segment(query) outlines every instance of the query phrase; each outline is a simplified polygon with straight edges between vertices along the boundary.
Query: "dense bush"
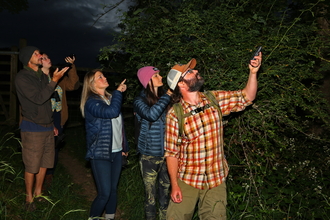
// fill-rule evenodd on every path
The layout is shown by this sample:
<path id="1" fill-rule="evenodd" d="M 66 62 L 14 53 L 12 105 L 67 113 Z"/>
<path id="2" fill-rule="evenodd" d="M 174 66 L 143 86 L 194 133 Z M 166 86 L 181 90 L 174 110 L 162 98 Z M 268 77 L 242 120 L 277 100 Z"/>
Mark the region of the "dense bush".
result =
<path id="1" fill-rule="evenodd" d="M 231 167 L 227 183 L 229 200 L 228 211 L 229 219 L 330 219 L 328 182 L 329 176 L 330 151 L 329 144 L 329 106 L 320 90 L 324 78 L 329 72 L 329 41 L 318 25 L 320 20 L 330 18 L 325 10 L 328 3 L 324 1 L 287 1 L 223 0 L 213 1 L 197 0 L 179 1 L 141 1 L 122 17 L 122 32 L 117 36 L 118 44 L 103 48 L 100 58 L 106 67 L 110 67 L 133 78 L 138 68 L 147 65 L 158 66 L 164 76 L 175 63 L 187 63 L 192 57 L 197 59 L 197 68 L 206 80 L 204 89 L 211 90 L 215 89 L 232 90 L 244 88 L 248 74 L 247 64 L 253 50 L 259 45 L 263 45 L 263 65 L 258 77 L 259 85 L 257 97 L 252 106 L 242 113 L 233 114 L 228 118 L 229 122 L 225 129 L 225 139 L 226 155 Z M 127 102 L 131 102 L 138 89 L 136 80 L 130 80 Z"/>

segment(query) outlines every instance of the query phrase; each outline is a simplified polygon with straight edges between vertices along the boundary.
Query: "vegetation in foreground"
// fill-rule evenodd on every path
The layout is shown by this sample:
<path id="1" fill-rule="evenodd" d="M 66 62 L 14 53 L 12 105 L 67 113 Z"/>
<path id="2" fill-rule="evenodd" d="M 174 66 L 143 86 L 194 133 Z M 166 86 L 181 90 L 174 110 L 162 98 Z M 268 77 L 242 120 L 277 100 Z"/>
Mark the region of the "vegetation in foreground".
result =
<path id="1" fill-rule="evenodd" d="M 249 160 L 245 161 L 251 166 L 235 165 L 230 161 L 235 161 L 236 156 L 229 151 L 228 158 L 232 165 L 229 177 L 227 181 L 228 191 L 228 220 L 250 219 L 255 220 L 271 219 L 275 220 L 282 219 L 321 219 L 330 219 L 330 212 L 328 178 L 328 170 L 320 169 L 330 162 L 324 160 L 324 154 L 329 155 L 330 149 L 325 146 L 300 152 L 295 151 L 296 147 L 293 142 L 290 154 L 283 153 L 282 158 L 290 158 L 291 162 L 285 166 L 279 164 L 274 167 L 262 167 Z M 27 212 L 23 209 L 24 193 L 23 167 L 19 150 L 19 143 L 16 132 L 5 132 L 2 136 L 0 147 L 0 220 L 19 219 L 29 220 L 36 219 L 50 220 L 67 219 L 88 219 L 88 215 L 90 204 L 81 194 L 81 186 L 74 184 L 70 176 L 66 171 L 64 167 L 59 164 L 55 182 L 49 192 L 49 201 L 39 205 L 37 212 Z M 143 204 L 144 196 L 143 185 L 138 164 L 138 157 L 135 150 L 133 138 L 129 138 L 131 147 L 128 166 L 123 170 L 119 185 L 119 208 L 122 219 L 135 220 L 144 220 Z M 70 151 L 81 163 L 85 165 L 84 156 L 85 152 L 84 137 L 84 127 L 67 128 L 67 143 L 70 147 Z M 125 122 L 129 137 L 133 137 L 133 126 L 129 118 Z M 255 155 L 262 156 L 256 150 Z M 194 220 L 199 218 L 196 212 Z M 251 149 L 243 149 L 247 151 Z"/>
<path id="2" fill-rule="evenodd" d="M 53 182 L 52 186 L 45 197 L 46 201 L 37 203 L 37 210 L 33 212 L 28 212 L 24 209 L 25 199 L 24 170 L 24 166 L 22 162 L 20 148 L 21 148 L 17 130 L 13 128 L 9 129 L 5 128 L 1 128 L 0 135 L 0 190 L 0 220 L 33 220 L 37 219 L 44 220 L 61 220 L 84 219 L 88 219 L 88 217 L 90 202 L 87 202 L 85 197 L 81 193 L 82 189 L 80 185 L 73 183 L 70 175 L 66 172 L 65 167 L 59 164 L 56 171 L 56 177 Z M 80 139 L 71 136 L 75 134 L 74 130 L 70 135 L 72 144 Z M 75 145 L 75 150 L 80 150 L 81 146 Z"/>

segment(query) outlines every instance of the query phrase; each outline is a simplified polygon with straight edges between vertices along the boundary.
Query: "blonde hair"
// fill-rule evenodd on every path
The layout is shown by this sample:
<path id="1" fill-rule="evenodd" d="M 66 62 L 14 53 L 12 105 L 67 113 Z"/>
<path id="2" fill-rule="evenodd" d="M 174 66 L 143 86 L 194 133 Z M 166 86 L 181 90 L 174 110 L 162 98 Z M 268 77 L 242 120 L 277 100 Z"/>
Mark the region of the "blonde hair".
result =
<path id="1" fill-rule="evenodd" d="M 94 87 L 94 83 L 95 75 L 97 72 L 101 72 L 102 74 L 102 70 L 98 69 L 94 69 L 88 72 L 87 72 L 84 78 L 83 86 L 82 90 L 80 106 L 80 109 L 83 117 L 85 117 L 85 114 L 84 109 L 87 99 L 92 95 L 96 95 L 100 96 L 97 92 Z M 106 90 L 105 92 L 105 96 L 109 98 L 111 95 Z"/>

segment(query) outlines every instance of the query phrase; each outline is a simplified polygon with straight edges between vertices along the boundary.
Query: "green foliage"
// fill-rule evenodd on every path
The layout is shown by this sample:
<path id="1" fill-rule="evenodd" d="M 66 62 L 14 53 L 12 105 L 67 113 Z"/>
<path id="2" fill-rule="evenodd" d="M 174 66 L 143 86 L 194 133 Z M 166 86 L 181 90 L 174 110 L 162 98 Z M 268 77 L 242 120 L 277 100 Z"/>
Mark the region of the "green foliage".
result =
<path id="1" fill-rule="evenodd" d="M 21 147 L 19 137 L 18 139 L 19 133 L 17 129 L 9 128 L 9 129 L 1 127 L 0 130 L 0 199 L 0 220 L 18 219 L 27 220 L 34 219 L 51 220 L 55 220 L 87 219 L 89 215 L 90 202 L 85 200 L 85 198 L 81 195 L 82 187 L 76 184 L 73 184 L 71 178 L 62 165 L 58 164 L 56 171 L 57 174 L 53 181 L 52 187 L 48 192 L 50 196 L 43 196 L 46 202 L 37 202 L 37 210 L 34 212 L 27 212 L 24 208 L 25 200 L 24 167 L 22 163 Z M 77 142 L 77 140 L 72 140 L 72 142 Z"/>
<path id="2" fill-rule="evenodd" d="M 329 3 L 321 0 L 287 1 L 223 0 L 211 1 L 207 0 L 147 1 L 142 0 L 122 17 L 122 31 L 117 37 L 118 44 L 102 48 L 100 58 L 109 67 L 113 66 L 116 60 L 123 62 L 117 70 L 133 77 L 128 93 L 136 94 L 138 84 L 135 76 L 138 68 L 148 65 L 157 66 L 164 76 L 175 63 L 187 63 L 191 58 L 196 58 L 198 63 L 196 67 L 206 80 L 204 88 L 208 90 L 218 89 L 235 90 L 244 88 L 248 75 L 248 60 L 256 46 L 263 45 L 263 63 L 258 77 L 259 87 L 257 97 L 252 106 L 242 113 L 233 114 L 228 118 L 229 123 L 225 129 L 225 140 L 227 158 L 232 168 L 228 180 L 229 197 L 228 214 L 230 219 L 281 219 L 285 218 L 302 219 L 326 219 L 330 217 L 329 204 L 329 192 L 326 181 L 329 177 L 329 106 L 320 90 L 324 78 L 330 69 L 329 40 L 321 34 L 322 30 L 318 26 L 320 19 L 328 19 L 330 14 L 322 13 Z"/>

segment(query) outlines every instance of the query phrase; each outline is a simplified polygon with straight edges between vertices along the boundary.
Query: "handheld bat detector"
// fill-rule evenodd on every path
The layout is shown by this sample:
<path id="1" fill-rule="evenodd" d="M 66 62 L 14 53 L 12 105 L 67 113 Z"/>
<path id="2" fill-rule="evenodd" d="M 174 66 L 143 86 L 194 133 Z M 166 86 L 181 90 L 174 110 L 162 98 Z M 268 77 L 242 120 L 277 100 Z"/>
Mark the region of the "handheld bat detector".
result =
<path id="1" fill-rule="evenodd" d="M 260 46 L 255 50 L 257 51 L 254 51 L 252 55 L 250 60 L 254 60 L 254 57 L 259 55 L 260 51 L 261 53 L 262 47 Z"/>

